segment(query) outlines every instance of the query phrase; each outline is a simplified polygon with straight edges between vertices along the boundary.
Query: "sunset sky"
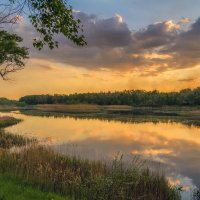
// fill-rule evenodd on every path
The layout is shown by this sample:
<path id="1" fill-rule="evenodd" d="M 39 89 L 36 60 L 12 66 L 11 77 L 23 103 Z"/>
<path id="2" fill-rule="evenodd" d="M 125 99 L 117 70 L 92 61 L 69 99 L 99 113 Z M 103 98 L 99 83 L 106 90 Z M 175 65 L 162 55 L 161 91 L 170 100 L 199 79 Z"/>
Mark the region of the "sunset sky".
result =
<path id="1" fill-rule="evenodd" d="M 70 0 L 69 4 L 73 6 L 75 16 L 79 18 L 84 26 L 84 33 L 88 45 L 85 47 L 77 47 L 60 35 L 56 38 L 59 42 L 59 48 L 52 51 L 46 48 L 40 52 L 32 47 L 32 38 L 37 37 L 37 35 L 25 18 L 15 27 L 12 27 L 12 31 L 20 35 L 24 38 L 24 45 L 29 48 L 30 55 L 30 59 L 26 61 L 26 68 L 19 72 L 11 75 L 11 81 L 5 81 L 1 80 L 0 92 L 1 96 L 16 99 L 22 96 L 30 94 L 66 94 L 78 92 L 92 92 L 137 89 L 168 91 L 176 91 L 188 87 L 192 88 L 200 86 L 200 17 L 199 11 L 200 5 L 200 0 L 90 0 Z"/>

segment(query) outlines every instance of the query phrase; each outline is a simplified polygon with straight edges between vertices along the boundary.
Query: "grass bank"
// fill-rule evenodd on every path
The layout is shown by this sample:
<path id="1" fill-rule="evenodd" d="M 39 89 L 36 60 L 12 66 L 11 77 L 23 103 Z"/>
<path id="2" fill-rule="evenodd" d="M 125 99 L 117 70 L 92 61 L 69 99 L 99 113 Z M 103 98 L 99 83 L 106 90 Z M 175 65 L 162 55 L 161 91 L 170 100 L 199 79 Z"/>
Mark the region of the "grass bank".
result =
<path id="1" fill-rule="evenodd" d="M 100 162 L 84 160 L 74 157 L 69 157 L 60 155 L 54 152 L 50 149 L 42 146 L 35 145 L 24 149 L 17 153 L 6 150 L 1 150 L 0 159 L 0 174 L 6 174 L 8 173 L 12 176 L 17 178 L 23 182 L 28 184 L 34 188 L 38 188 L 42 191 L 55 193 L 62 196 L 69 196 L 73 199 L 80 200 L 80 199 L 95 200 L 133 200 L 137 199 L 146 200 L 180 200 L 180 194 L 178 190 L 170 185 L 164 177 L 158 174 L 154 173 L 147 169 L 142 169 L 140 166 L 141 162 L 132 162 L 129 166 L 125 166 L 121 157 L 115 159 L 111 165 L 105 165 L 104 163 Z"/>
<path id="2" fill-rule="evenodd" d="M 36 105 L 32 106 L 28 105 L 29 106 L 19 108 L 19 109 L 22 113 L 33 114 L 39 113 L 44 114 L 49 114 L 66 115 L 64 114 L 73 115 L 90 115 L 103 116 L 108 115 L 112 117 L 112 115 L 121 115 L 142 116 L 173 117 L 191 117 L 200 118 L 200 107 L 198 106 L 172 106 L 150 107 L 138 107 L 122 105 L 104 105 L 82 104 L 73 105 L 55 104 L 43 104 L 41 105 Z"/>
<path id="3" fill-rule="evenodd" d="M 46 192 L 42 192 L 41 190 L 28 186 L 30 185 L 22 184 L 22 182 L 15 178 L 8 175 L 4 175 L 0 174 L 0 200 L 70 200 L 70 198 L 66 198 L 58 196 L 58 195 Z"/>

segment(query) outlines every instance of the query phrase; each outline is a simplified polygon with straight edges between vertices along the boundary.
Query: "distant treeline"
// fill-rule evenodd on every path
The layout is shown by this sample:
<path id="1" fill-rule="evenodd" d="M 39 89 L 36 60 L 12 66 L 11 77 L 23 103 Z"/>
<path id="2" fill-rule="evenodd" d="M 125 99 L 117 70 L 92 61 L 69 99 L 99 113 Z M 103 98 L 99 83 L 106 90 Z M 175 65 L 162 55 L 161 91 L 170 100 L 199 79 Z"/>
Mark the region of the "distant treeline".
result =
<path id="1" fill-rule="evenodd" d="M 0 97 L 0 105 L 6 105 L 21 106 L 25 106 L 25 103 L 24 102 L 20 102 L 15 100 L 10 100 L 6 98 L 2 97 Z"/>
<path id="2" fill-rule="evenodd" d="M 111 92 L 89 93 L 76 94 L 64 95 L 32 95 L 21 97 L 19 101 L 30 105 L 43 104 L 81 104 L 85 103 L 87 104 L 110 105 L 120 105 L 143 106 L 153 106 L 176 105 L 200 105 L 200 87 L 192 90 L 190 89 L 185 89 L 178 92 L 168 92 L 170 93 L 165 92 L 151 91 L 135 90 L 131 90 L 119 92 Z"/>
<path id="3" fill-rule="evenodd" d="M 2 97 L 1 99 L 0 97 L 0 105 L 16 105 L 14 104 L 18 103 L 18 101 L 12 100 L 10 100 L 6 98 Z"/>

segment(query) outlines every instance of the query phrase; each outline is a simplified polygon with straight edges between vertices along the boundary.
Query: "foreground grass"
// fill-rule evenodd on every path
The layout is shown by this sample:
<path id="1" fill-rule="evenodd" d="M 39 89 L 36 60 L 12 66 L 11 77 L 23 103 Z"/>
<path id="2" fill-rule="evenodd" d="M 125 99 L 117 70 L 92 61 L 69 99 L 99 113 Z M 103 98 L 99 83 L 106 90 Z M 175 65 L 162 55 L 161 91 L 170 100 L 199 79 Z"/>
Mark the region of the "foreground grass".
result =
<path id="1" fill-rule="evenodd" d="M 41 192 L 40 190 L 34 188 L 21 183 L 20 181 L 14 178 L 7 175 L 4 175 L 0 174 L 0 200 L 71 200 L 68 198 L 60 197 L 60 196 L 50 193 L 45 192 Z"/>
<path id="2" fill-rule="evenodd" d="M 8 173 L 12 176 L 17 178 L 23 182 L 28 183 L 33 187 L 36 187 L 43 191 L 55 193 L 62 196 L 69 196 L 73 199 L 80 200 L 80 199 L 95 200 L 134 200 L 138 199 L 143 200 L 180 200 L 180 196 L 179 191 L 169 185 L 169 184 L 163 176 L 151 172 L 147 169 L 141 169 L 138 163 L 134 162 L 129 166 L 124 166 L 121 157 L 115 159 L 112 165 L 108 166 L 100 162 L 95 162 L 81 159 L 74 157 L 70 157 L 62 156 L 45 147 L 34 145 L 30 147 L 22 149 L 20 152 L 16 153 L 5 150 L 1 150 L 0 157 L 0 174 L 6 174 Z"/>

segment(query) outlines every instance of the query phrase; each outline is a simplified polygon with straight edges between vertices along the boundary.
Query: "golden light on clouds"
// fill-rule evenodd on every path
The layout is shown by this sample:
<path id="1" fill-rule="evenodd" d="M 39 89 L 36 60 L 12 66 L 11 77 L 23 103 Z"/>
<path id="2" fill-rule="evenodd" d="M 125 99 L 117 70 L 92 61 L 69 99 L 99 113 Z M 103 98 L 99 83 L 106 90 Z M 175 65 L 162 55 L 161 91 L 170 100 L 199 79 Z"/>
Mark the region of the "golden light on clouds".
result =
<path id="1" fill-rule="evenodd" d="M 115 16 L 117 19 L 119 23 L 123 23 L 123 17 L 120 15 L 116 13 Z"/>
<path id="2" fill-rule="evenodd" d="M 166 20 L 167 30 L 170 31 L 174 29 L 176 30 L 177 28 L 177 30 L 180 29 L 180 25 L 175 23 L 171 20 L 167 21 Z"/>
<path id="3" fill-rule="evenodd" d="M 138 58 L 151 59 L 149 60 L 155 59 L 159 59 L 163 60 L 167 59 L 172 58 L 172 56 L 168 54 L 164 54 L 152 53 L 145 53 L 141 54 L 132 54 L 131 56 L 134 58 Z"/>
<path id="4" fill-rule="evenodd" d="M 163 54 L 151 53 L 147 53 L 142 56 L 146 59 L 164 59 L 162 60 L 167 59 L 168 59 L 172 57 L 171 55 Z"/>

